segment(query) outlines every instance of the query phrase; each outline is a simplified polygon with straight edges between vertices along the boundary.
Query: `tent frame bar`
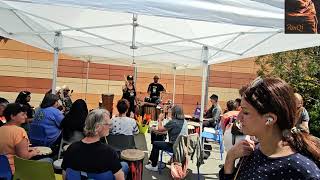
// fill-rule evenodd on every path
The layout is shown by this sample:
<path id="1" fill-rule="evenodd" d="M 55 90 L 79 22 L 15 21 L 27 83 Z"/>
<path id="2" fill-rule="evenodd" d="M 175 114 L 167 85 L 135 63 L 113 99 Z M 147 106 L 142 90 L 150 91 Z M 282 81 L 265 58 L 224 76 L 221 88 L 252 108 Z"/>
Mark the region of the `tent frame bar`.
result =
<path id="1" fill-rule="evenodd" d="M 44 31 L 40 31 L 26 32 L 16 32 L 11 34 L 20 35 L 32 35 L 47 34 L 51 34 L 56 32 L 57 31 L 61 32 L 70 31 L 88 30 L 93 29 L 111 28 L 112 27 L 119 27 L 133 25 L 130 23 L 123 23 L 119 24 L 103 25 L 98 26 L 94 26 L 78 27 L 73 27 L 60 29 Z"/>
<path id="2" fill-rule="evenodd" d="M 118 51 L 112 49 L 102 46 L 95 46 L 106 50 L 107 50 L 115 52 L 120 54 L 123 55 L 130 57 L 131 57 L 131 55 Z M 66 37 L 74 40 L 77 41 L 91 45 L 95 45 L 91 43 L 83 40 L 77 39 L 72 37 L 68 37 L 68 36 Z"/>
<path id="3" fill-rule="evenodd" d="M 14 15 L 25 25 L 32 31 L 33 31 L 35 30 L 31 27 L 33 26 L 31 26 L 24 20 L 23 19 L 16 11 L 12 10 L 11 10 Z M 40 35 L 37 35 L 41 40 L 51 48 L 54 48 L 51 44 Z"/>
<path id="4" fill-rule="evenodd" d="M 89 73 L 90 63 L 92 58 L 93 57 L 89 56 L 87 62 L 86 76 L 86 80 L 85 95 L 85 102 L 87 99 L 88 87 Z"/>
<path id="5" fill-rule="evenodd" d="M 172 100 L 173 106 L 175 103 L 176 89 L 176 74 L 177 68 L 175 64 L 174 63 L 173 70 L 173 89 Z"/>
<path id="6" fill-rule="evenodd" d="M 188 41 L 185 39 L 179 36 L 177 36 L 173 34 L 162 31 L 152 28 L 146 26 L 140 25 L 140 27 L 156 32 L 169 36 L 185 41 Z M 203 46 L 210 47 L 210 49 L 218 50 L 228 53 L 232 54 L 239 55 L 239 53 L 231 51 L 225 50 L 211 46 L 207 45 L 206 44 L 191 40 L 190 40 L 187 42 L 189 42 Z"/>
<path id="7" fill-rule="evenodd" d="M 84 30 L 78 30 L 78 31 L 95 37 L 100 38 L 104 40 L 110 41 L 123 46 L 131 48 L 130 47 L 130 46 L 126 44 L 119 42 L 115 40 L 110 39 L 99 35 L 97 35 L 93 33 L 88 32 Z M 62 23 L 57 22 L 53 20 L 36 15 L 32 14 L 33 13 L 26 12 L 22 10 L 16 10 L 29 15 L 46 21 L 57 24 L 61 26 L 64 26 L 70 28 L 74 28 L 70 26 Z M 172 54 L 186 58 L 191 59 L 197 60 L 194 58 L 175 53 L 170 53 Z M 152 47 L 155 49 L 163 51 L 168 53 L 170 52 L 159 48 Z M 140 23 L 139 26 L 141 26 Z M 141 43 L 140 43 L 140 44 L 144 45 Z M 77 40 L 76 38 L 75 40 Z"/>

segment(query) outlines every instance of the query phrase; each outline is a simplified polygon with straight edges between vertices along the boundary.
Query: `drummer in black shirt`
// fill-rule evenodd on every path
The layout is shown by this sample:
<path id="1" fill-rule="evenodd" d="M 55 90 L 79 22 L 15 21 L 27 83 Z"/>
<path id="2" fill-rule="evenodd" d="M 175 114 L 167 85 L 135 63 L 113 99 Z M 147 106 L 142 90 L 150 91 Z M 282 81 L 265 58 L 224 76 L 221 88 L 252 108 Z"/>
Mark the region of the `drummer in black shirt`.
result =
<path id="1" fill-rule="evenodd" d="M 160 95 L 161 93 L 166 91 L 163 86 L 159 83 L 158 84 L 159 78 L 156 74 L 154 77 L 154 82 L 150 84 L 149 83 L 148 90 L 148 94 L 150 95 L 151 103 L 154 103 L 159 104 L 161 101 Z"/>
<path id="2" fill-rule="evenodd" d="M 134 84 L 133 77 L 132 75 L 128 75 L 126 79 L 126 83 L 122 90 L 123 91 L 123 95 L 122 98 L 128 100 L 130 104 L 130 106 L 127 113 L 127 116 L 131 116 L 135 114 L 136 102 L 137 102 L 136 95 L 136 90 Z M 133 114 L 130 113 L 132 112 Z"/>

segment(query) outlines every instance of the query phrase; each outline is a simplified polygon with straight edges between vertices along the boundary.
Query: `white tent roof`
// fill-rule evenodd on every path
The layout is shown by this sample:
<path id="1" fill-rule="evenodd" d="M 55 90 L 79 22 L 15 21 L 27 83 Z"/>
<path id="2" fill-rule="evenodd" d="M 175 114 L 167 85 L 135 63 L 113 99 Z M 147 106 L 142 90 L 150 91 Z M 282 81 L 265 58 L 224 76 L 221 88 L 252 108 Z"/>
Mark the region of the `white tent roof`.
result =
<path id="1" fill-rule="evenodd" d="M 62 52 L 70 55 L 79 56 L 89 55 L 93 57 L 93 61 L 112 64 L 130 65 L 133 58 L 132 44 L 138 48 L 134 50 L 134 59 L 138 66 L 165 68 L 174 64 L 179 67 L 186 67 L 197 66 L 201 64 L 201 54 L 203 46 L 207 46 L 209 50 L 209 64 L 217 63 L 294 49 L 316 46 L 320 44 L 320 37 L 316 35 L 284 35 L 284 0 L 271 0 L 267 1 L 257 0 L 244 0 L 240 1 L 228 0 L 181 0 L 177 1 L 161 0 L 120 0 L 116 1 L 94 0 L 89 1 L 81 0 L 43 0 L 5 1 L 1 0 L 0 5 L 0 35 L 11 38 L 42 49 L 53 51 L 54 46 L 55 32 L 62 32 L 62 42 L 58 44 Z M 135 35 L 133 37 L 133 14 L 137 16 Z"/>

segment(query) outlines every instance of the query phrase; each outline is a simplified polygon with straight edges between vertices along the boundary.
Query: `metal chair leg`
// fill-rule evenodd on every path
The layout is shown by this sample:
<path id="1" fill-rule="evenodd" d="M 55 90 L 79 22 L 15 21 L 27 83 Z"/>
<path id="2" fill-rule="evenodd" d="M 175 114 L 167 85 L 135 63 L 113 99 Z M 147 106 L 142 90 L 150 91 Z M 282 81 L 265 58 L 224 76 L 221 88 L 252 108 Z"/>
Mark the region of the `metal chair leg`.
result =
<path id="1" fill-rule="evenodd" d="M 163 155 L 163 150 L 160 150 L 160 161 L 158 163 L 158 170 L 159 174 L 161 174 L 161 170 Z"/>

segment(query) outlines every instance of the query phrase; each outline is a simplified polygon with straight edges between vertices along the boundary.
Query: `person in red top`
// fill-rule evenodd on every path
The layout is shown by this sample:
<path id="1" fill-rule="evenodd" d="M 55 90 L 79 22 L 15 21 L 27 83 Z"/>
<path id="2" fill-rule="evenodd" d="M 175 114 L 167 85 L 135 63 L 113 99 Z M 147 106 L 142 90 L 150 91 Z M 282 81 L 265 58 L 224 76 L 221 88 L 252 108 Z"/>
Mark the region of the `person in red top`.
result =
<path id="1" fill-rule="evenodd" d="M 235 101 L 231 100 L 230 99 L 227 103 L 227 110 L 221 117 L 220 124 L 223 131 L 224 132 L 226 127 L 230 122 L 231 120 L 232 122 L 232 119 L 237 117 L 239 113 L 240 112 L 236 110 Z"/>

